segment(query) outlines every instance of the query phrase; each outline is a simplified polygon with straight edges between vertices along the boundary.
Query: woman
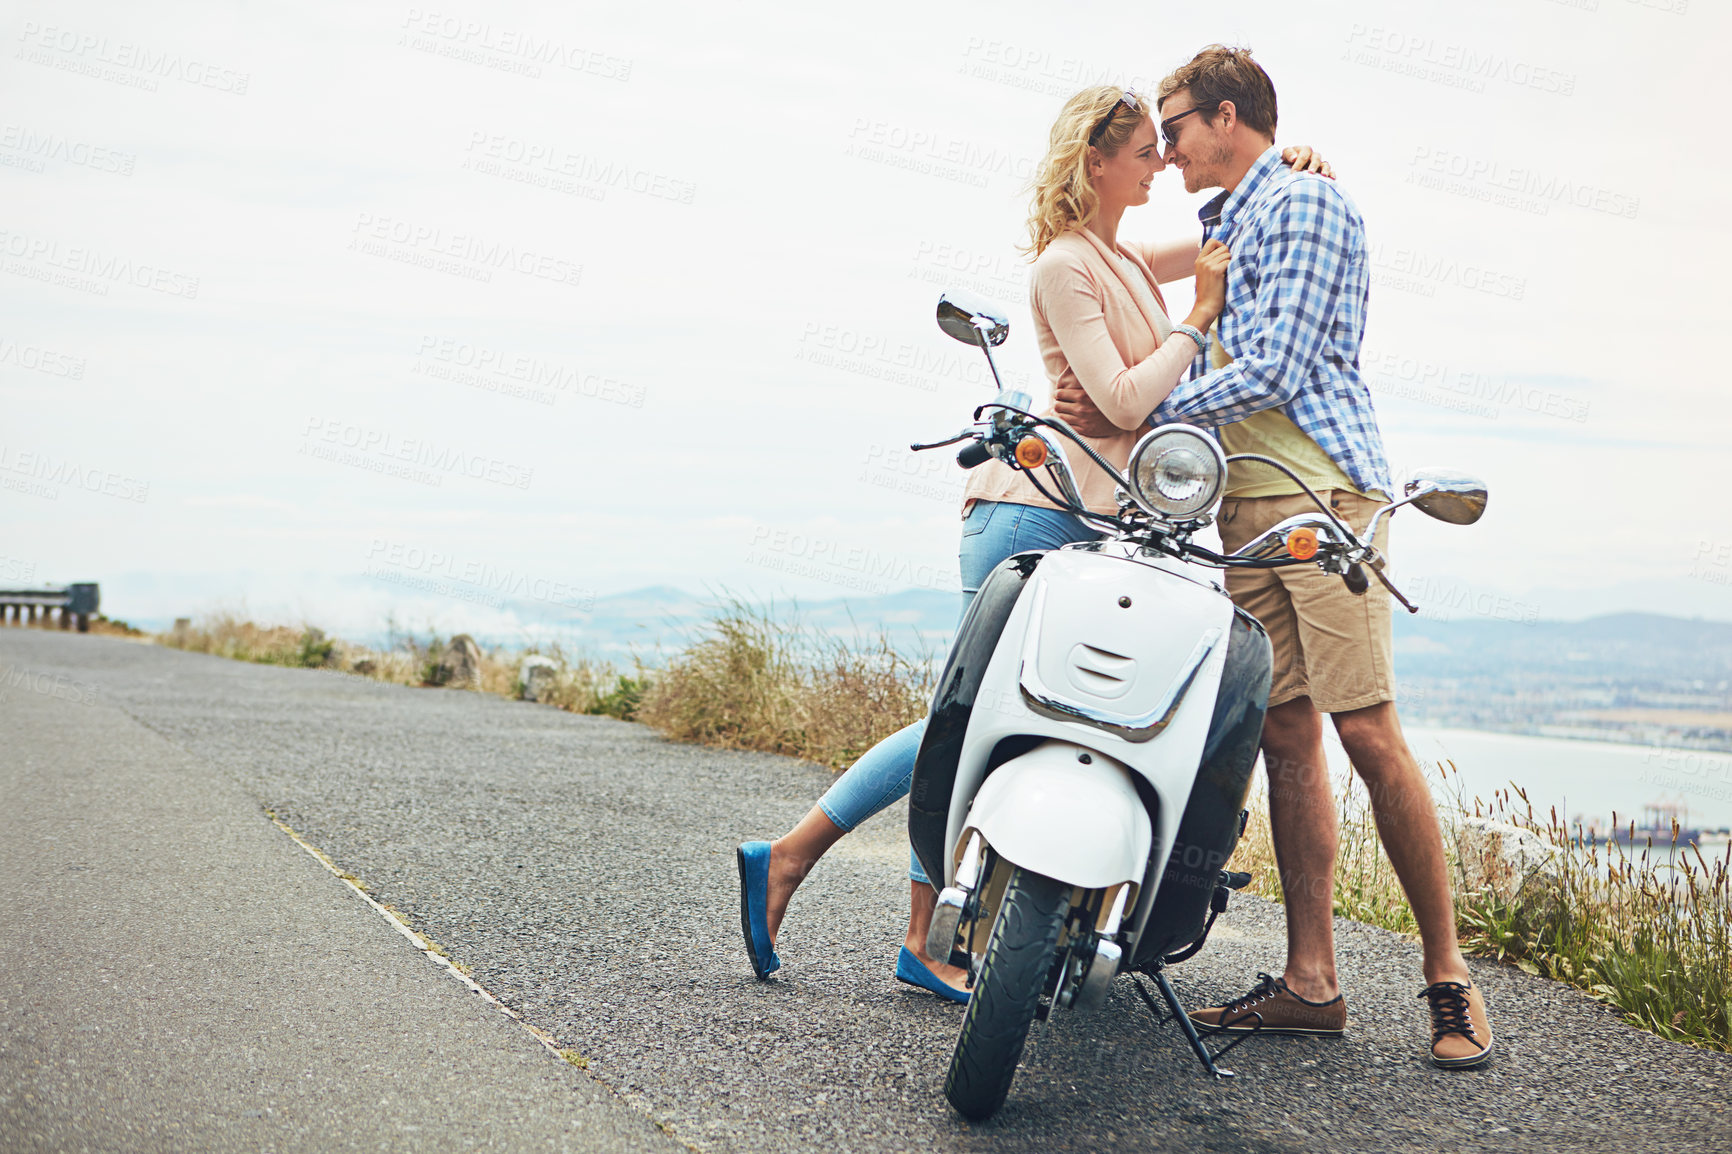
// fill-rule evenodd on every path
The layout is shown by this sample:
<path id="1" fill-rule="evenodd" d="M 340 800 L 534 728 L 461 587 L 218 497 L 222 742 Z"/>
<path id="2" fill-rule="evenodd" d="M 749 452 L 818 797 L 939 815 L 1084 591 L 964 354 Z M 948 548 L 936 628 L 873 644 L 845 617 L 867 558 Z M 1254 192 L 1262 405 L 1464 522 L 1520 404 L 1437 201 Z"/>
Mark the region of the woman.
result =
<path id="1" fill-rule="evenodd" d="M 1118 227 L 1126 208 L 1148 202 L 1151 179 L 1165 167 L 1152 106 L 1116 86 L 1096 86 L 1078 93 L 1066 103 L 1051 131 L 1049 149 L 1036 177 L 1029 228 L 1034 261 L 1030 298 L 1036 336 L 1052 386 L 1080 386 L 1120 433 L 1089 441 L 1102 456 L 1122 471 L 1149 415 L 1182 379 L 1223 305 L 1229 251 L 1217 241 L 1200 252 L 1194 240 L 1157 246 L 1118 243 Z M 795 828 L 774 842 L 748 842 L 739 847 L 742 927 L 753 970 L 761 979 L 781 966 L 773 946 L 791 894 L 825 851 L 862 821 L 908 793 L 924 719 L 884 739 L 843 774 Z M 964 609 L 991 570 L 1013 553 L 1097 538 L 1100 533 L 1044 498 L 1024 475 L 995 460 L 974 470 L 966 490 L 960 559 Z M 925 955 L 935 892 L 911 853 L 911 916 L 895 976 L 954 1001 L 966 1001 L 965 971 Z M 1115 482 L 1083 453 L 1070 455 L 1080 494 L 1093 512 L 1116 514 Z M 1168 319 L 1157 283 L 1197 277 L 1196 306 L 1179 326 Z M 1282 154 L 1289 164 L 1321 172 L 1327 167 L 1305 147 Z"/>

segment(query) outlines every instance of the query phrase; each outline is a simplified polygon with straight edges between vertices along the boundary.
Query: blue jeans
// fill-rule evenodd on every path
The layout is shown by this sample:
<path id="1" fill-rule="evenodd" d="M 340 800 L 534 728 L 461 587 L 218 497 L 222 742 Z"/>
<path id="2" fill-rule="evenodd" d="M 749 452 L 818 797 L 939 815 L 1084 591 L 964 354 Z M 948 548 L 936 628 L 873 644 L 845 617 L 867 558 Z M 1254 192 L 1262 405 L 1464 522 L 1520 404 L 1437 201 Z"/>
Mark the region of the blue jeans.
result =
<path id="1" fill-rule="evenodd" d="M 1069 543 L 1096 539 L 1103 535 L 1076 516 L 1049 508 L 1022 504 L 975 501 L 964 522 L 959 553 L 964 613 L 991 571 L 1012 554 L 1032 550 L 1050 550 Z M 846 832 L 908 793 L 925 723 L 923 718 L 880 741 L 843 774 L 819 800 L 818 805 L 832 822 Z M 909 879 L 930 884 L 912 850 Z"/>

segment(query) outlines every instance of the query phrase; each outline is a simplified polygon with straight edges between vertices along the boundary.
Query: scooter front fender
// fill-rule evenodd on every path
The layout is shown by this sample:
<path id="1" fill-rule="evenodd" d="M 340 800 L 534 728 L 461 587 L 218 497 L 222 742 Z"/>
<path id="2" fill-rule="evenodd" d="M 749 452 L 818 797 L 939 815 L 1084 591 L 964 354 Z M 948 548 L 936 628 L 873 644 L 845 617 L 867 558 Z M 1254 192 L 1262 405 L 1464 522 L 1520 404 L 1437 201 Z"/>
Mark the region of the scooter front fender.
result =
<path id="1" fill-rule="evenodd" d="M 1114 758 L 1075 743 L 1051 740 L 995 769 L 982 784 L 970 809 L 966 826 L 979 832 L 1000 858 L 1047 877 L 1086 889 L 1099 889 L 1127 882 L 1142 883 L 1153 839 L 1150 818 L 1133 782 L 1132 771 Z"/>

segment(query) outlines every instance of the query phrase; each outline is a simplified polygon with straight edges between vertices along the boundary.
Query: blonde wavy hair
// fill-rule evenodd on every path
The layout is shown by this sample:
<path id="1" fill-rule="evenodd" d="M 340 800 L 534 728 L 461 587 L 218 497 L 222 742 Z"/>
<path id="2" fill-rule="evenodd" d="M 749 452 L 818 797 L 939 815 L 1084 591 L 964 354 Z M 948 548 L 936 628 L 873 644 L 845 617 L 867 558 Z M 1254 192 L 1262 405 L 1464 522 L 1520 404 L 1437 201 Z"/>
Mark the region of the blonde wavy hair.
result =
<path id="1" fill-rule="evenodd" d="M 1125 90 L 1111 85 L 1099 85 L 1078 92 L 1065 103 L 1051 129 L 1048 151 L 1035 172 L 1028 223 L 1030 243 L 1019 250 L 1037 258 L 1055 237 L 1074 225 L 1086 227 L 1098 212 L 1099 200 L 1088 175 L 1088 158 L 1092 146 L 1109 158 L 1123 148 L 1149 115 L 1148 99 L 1137 94 L 1135 111 L 1124 102 Z M 1107 122 L 1091 146 L 1090 135 L 1103 120 Z"/>

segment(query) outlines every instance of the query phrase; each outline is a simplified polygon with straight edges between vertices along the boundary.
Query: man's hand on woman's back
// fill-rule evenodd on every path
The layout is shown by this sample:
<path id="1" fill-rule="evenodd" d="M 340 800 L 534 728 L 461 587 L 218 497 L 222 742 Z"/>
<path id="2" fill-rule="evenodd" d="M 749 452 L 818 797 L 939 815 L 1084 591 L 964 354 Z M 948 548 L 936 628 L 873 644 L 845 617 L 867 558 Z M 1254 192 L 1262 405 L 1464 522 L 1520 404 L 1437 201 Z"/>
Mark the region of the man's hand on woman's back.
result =
<path id="1" fill-rule="evenodd" d="M 1061 385 L 1055 393 L 1055 414 L 1083 436 L 1094 438 L 1111 437 L 1123 431 L 1109 421 L 1079 385 Z"/>

